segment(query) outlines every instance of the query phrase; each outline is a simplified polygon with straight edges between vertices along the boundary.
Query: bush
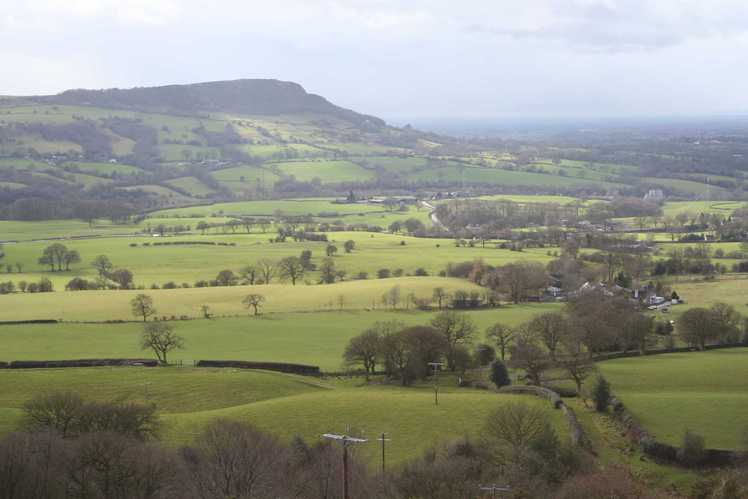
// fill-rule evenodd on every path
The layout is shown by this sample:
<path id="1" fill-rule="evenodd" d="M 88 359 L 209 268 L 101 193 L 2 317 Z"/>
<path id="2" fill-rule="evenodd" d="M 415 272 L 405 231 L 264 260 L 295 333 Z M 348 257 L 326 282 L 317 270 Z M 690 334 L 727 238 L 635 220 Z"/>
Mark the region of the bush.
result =
<path id="1" fill-rule="evenodd" d="M 427 271 L 424 268 L 420 267 L 416 269 L 414 273 L 415 276 L 427 276 L 429 275 Z"/>
<path id="2" fill-rule="evenodd" d="M 598 376 L 595 382 L 592 395 L 595 405 L 596 412 L 606 412 L 610 403 L 611 395 L 609 382 L 602 376 Z"/>
<path id="3" fill-rule="evenodd" d="M 510 385 L 511 381 L 506 367 L 504 363 L 497 359 L 492 362 L 491 367 L 491 372 L 490 377 L 491 381 L 495 384 L 497 388 Z"/>
<path id="4" fill-rule="evenodd" d="M 380 279 L 388 278 L 392 275 L 390 269 L 384 268 L 377 270 L 377 277 Z"/>
<path id="5" fill-rule="evenodd" d="M 677 458 L 679 462 L 688 466 L 692 466 L 698 464 L 703 459 L 705 446 L 703 437 L 694 433 L 687 429 L 683 437 L 682 446 L 678 449 Z"/>

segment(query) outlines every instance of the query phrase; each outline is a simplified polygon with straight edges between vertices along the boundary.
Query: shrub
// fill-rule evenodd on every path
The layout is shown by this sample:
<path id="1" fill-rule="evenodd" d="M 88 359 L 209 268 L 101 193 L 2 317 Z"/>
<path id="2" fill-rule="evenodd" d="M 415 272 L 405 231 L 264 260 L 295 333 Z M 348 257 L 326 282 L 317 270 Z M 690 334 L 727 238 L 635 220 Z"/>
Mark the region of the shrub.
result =
<path id="1" fill-rule="evenodd" d="M 391 276 L 391 272 L 390 269 L 384 268 L 377 270 L 377 277 L 381 279 L 385 278 L 389 278 Z"/>
<path id="2" fill-rule="evenodd" d="M 429 275 L 427 271 L 424 268 L 420 267 L 416 269 L 414 273 L 415 276 L 427 276 Z"/>
<path id="3" fill-rule="evenodd" d="M 598 376 L 595 382 L 592 395 L 595 405 L 596 412 L 606 412 L 610 403 L 611 394 L 610 390 L 610 386 L 607 380 L 602 376 Z"/>
<path id="4" fill-rule="evenodd" d="M 162 287 L 162 289 L 175 289 L 178 287 L 176 283 L 172 281 L 166 283 L 164 283 Z"/>
<path id="5" fill-rule="evenodd" d="M 677 453 L 677 458 L 679 462 L 688 466 L 692 466 L 697 464 L 704 458 L 704 438 L 688 430 L 684 434 L 682 444 Z"/>
<path id="6" fill-rule="evenodd" d="M 492 362 L 491 367 L 491 372 L 490 377 L 491 381 L 495 384 L 497 388 L 510 385 L 511 381 L 506 367 L 504 363 L 497 359 Z"/>

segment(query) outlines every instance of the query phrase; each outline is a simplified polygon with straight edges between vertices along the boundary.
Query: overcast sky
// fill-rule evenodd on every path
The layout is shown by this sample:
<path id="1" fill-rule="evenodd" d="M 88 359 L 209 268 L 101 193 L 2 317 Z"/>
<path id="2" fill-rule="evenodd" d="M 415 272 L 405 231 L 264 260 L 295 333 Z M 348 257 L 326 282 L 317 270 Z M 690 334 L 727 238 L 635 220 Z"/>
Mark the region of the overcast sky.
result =
<path id="1" fill-rule="evenodd" d="M 159 0 L 3 0 L 0 15 L 0 94 L 54 93 L 69 88 L 129 87 L 242 78 L 275 78 L 294 81 L 342 106 L 388 118 L 431 117 L 680 115 L 748 112 L 748 2 L 742 0 Z"/>

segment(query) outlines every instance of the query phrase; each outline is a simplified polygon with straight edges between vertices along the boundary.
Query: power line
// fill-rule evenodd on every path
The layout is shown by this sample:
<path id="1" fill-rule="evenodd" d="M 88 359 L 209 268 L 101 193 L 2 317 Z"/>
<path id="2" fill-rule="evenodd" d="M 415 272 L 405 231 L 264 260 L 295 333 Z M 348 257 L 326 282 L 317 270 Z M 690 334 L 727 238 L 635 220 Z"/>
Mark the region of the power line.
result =
<path id="1" fill-rule="evenodd" d="M 322 435 L 323 438 L 337 441 L 342 443 L 343 451 L 343 499 L 350 499 L 349 491 L 348 464 L 348 446 L 354 444 L 364 443 L 368 440 L 349 436 L 327 433 Z"/>
<path id="2" fill-rule="evenodd" d="M 490 491 L 492 499 L 496 498 L 496 492 L 507 492 L 511 491 L 511 486 L 502 486 L 492 485 L 490 486 L 481 486 L 478 488 L 482 491 L 486 492 Z"/>

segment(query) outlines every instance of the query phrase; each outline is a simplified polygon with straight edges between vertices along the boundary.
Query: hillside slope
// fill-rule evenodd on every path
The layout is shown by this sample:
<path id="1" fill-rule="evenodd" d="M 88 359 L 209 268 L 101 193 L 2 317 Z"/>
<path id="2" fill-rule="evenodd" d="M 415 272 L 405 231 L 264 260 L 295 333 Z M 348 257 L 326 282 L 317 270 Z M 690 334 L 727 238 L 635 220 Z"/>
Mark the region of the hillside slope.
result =
<path id="1" fill-rule="evenodd" d="M 361 114 L 336 106 L 321 96 L 307 93 L 303 87 L 296 83 L 271 79 L 242 79 L 238 80 L 207 82 L 203 83 L 122 89 L 89 90 L 81 89 L 68 90 L 53 96 L 31 97 L 27 99 L 38 102 L 66 105 L 135 109 L 173 113 L 191 113 L 205 111 L 268 115 L 309 113 L 326 114 L 360 125 L 367 124 L 376 127 L 385 126 L 384 121 L 378 118 Z"/>

